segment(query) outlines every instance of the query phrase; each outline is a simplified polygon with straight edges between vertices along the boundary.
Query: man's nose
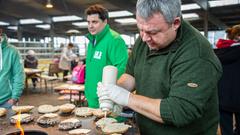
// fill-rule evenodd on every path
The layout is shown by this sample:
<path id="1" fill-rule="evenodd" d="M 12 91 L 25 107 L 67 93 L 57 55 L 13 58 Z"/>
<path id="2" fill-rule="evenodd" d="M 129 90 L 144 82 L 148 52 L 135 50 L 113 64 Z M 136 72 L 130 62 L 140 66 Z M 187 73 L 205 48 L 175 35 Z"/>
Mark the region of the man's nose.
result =
<path id="1" fill-rule="evenodd" d="M 150 40 L 151 38 L 149 35 L 144 32 L 142 32 L 141 36 L 142 34 L 142 40 L 145 42 Z"/>

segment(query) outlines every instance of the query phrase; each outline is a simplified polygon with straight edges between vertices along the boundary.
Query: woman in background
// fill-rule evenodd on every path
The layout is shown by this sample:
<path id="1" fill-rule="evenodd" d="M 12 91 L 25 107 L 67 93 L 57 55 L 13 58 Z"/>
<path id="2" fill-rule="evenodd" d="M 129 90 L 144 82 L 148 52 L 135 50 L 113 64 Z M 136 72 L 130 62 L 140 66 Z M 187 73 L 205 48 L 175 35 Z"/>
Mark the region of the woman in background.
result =
<path id="1" fill-rule="evenodd" d="M 61 55 L 59 64 L 59 68 L 63 70 L 63 77 L 68 75 L 68 73 L 71 69 L 71 61 L 75 59 L 76 57 L 76 56 L 73 52 L 72 50 L 74 46 L 72 43 L 69 43 L 68 46 L 63 48 Z M 67 81 L 67 79 L 62 79 L 65 81 Z"/>
<path id="2" fill-rule="evenodd" d="M 240 25 L 236 25 L 231 28 L 226 29 L 227 37 L 229 39 L 219 39 L 216 46 L 217 48 L 219 48 L 214 50 L 221 62 L 223 67 L 223 72 L 221 80 L 219 82 L 219 93 L 218 91 L 219 98 L 220 120 L 220 126 L 222 134 L 223 135 L 240 135 L 240 97 L 239 99 L 240 93 L 240 82 L 239 84 L 240 73 Z M 235 125 L 232 124 L 235 123 Z"/>

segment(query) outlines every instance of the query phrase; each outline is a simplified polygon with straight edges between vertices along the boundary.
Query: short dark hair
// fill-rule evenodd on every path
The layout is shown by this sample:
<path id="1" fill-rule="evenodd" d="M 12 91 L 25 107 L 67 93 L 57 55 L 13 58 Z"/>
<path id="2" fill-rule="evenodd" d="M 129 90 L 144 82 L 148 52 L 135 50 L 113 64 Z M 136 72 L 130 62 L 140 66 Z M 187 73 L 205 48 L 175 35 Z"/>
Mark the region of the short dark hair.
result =
<path id="1" fill-rule="evenodd" d="M 85 14 L 87 15 L 98 14 L 100 19 L 103 21 L 104 21 L 104 20 L 109 18 L 108 14 L 108 10 L 101 5 L 97 4 L 93 5 L 89 7 L 85 10 Z"/>
<path id="2" fill-rule="evenodd" d="M 74 47 L 73 43 L 69 43 L 68 46 L 70 47 Z"/>

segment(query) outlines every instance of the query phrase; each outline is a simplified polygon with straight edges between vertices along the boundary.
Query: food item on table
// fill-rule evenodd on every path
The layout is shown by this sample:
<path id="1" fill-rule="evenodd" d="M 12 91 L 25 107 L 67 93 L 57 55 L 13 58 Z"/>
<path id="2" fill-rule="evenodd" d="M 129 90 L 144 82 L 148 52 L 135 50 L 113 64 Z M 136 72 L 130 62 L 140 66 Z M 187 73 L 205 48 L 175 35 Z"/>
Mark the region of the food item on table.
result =
<path id="1" fill-rule="evenodd" d="M 102 118 L 95 123 L 97 127 L 103 128 L 105 125 L 115 123 L 117 122 L 117 120 L 113 118 Z"/>
<path id="2" fill-rule="evenodd" d="M 48 125 L 52 126 L 58 123 L 59 123 L 59 119 L 58 114 L 54 113 L 49 113 L 45 114 L 41 116 L 37 119 L 37 123 L 40 124 L 44 125 Z"/>
<path id="3" fill-rule="evenodd" d="M 58 111 L 59 110 L 59 106 L 46 105 L 42 105 L 38 107 L 38 112 L 41 113 L 53 113 Z"/>
<path id="4" fill-rule="evenodd" d="M 75 94 L 79 94 L 79 91 L 73 90 L 62 90 L 58 93 L 63 94 L 71 94 L 69 93 Z"/>
<path id="5" fill-rule="evenodd" d="M 68 134 L 73 135 L 86 135 L 87 134 L 92 130 L 88 129 L 73 129 L 75 130 L 70 130 L 68 133 Z"/>
<path id="6" fill-rule="evenodd" d="M 93 111 L 93 115 L 99 118 L 101 118 L 105 116 L 105 112 L 100 109 L 92 109 Z M 109 113 L 111 112 L 107 111 L 107 115 L 111 114 Z"/>
<path id="7" fill-rule="evenodd" d="M 0 117 L 6 115 L 7 111 L 5 108 L 0 108 Z"/>
<path id="8" fill-rule="evenodd" d="M 76 108 L 75 110 L 75 114 L 76 116 L 85 117 L 92 116 L 93 115 L 93 111 L 92 108 L 84 107 L 79 107 L 81 108 Z"/>
<path id="9" fill-rule="evenodd" d="M 60 106 L 59 107 L 60 112 L 63 113 L 70 113 L 75 109 L 75 105 L 73 104 L 68 103 L 64 104 Z"/>
<path id="10" fill-rule="evenodd" d="M 27 105 L 28 106 L 12 106 L 12 110 L 16 113 L 29 113 L 34 107 L 35 106 L 31 106 Z"/>
<path id="11" fill-rule="evenodd" d="M 58 126 L 60 130 L 68 130 L 77 128 L 81 126 L 81 121 L 75 118 L 71 118 L 60 122 L 60 124 Z"/>
<path id="12" fill-rule="evenodd" d="M 34 118 L 32 115 L 24 113 L 25 114 L 21 114 L 15 115 L 10 118 L 10 122 L 14 124 L 18 121 L 20 121 L 20 123 L 27 123 L 31 122 Z"/>
<path id="13" fill-rule="evenodd" d="M 106 134 L 112 134 L 116 133 L 121 134 L 125 133 L 128 129 L 129 128 L 132 126 L 122 123 L 109 123 L 111 124 L 106 124 L 102 129 L 103 133 Z"/>

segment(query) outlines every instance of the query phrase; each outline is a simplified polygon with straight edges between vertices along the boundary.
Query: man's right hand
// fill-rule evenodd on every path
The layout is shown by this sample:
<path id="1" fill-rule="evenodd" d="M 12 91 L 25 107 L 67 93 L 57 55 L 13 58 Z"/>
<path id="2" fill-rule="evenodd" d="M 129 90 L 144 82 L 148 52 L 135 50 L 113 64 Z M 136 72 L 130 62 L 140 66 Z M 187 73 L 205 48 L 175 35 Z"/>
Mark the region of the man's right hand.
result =
<path id="1" fill-rule="evenodd" d="M 99 98 L 99 101 L 100 107 L 103 111 L 104 110 L 112 111 L 113 107 L 114 104 L 112 100 L 110 99 L 109 98 L 106 94 L 106 92 L 107 92 L 105 88 L 101 82 L 99 82 L 98 85 L 97 90 L 97 94 Z"/>

